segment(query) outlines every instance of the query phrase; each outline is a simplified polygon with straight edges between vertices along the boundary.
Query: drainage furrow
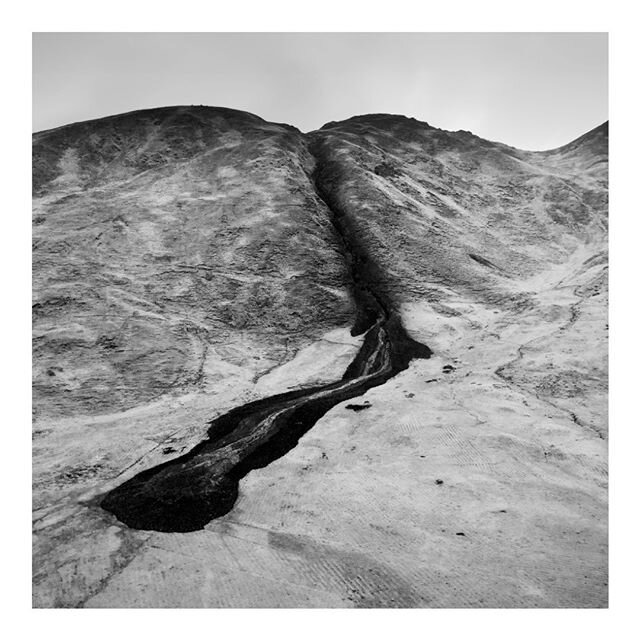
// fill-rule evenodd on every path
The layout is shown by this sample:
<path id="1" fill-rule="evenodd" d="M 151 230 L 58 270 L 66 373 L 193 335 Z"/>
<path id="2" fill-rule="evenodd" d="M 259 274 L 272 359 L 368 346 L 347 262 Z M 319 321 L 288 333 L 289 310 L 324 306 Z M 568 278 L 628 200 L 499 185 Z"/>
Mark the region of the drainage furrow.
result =
<path id="1" fill-rule="evenodd" d="M 363 394 L 370 388 L 382 384 L 407 367 L 412 358 L 430 358 L 431 350 L 407 335 L 393 306 L 376 287 L 377 268 L 358 241 L 345 213 L 337 209 L 330 192 L 320 155 L 316 155 L 318 166 L 313 178 L 316 191 L 331 213 L 333 225 L 343 244 L 345 256 L 351 267 L 352 291 L 358 314 L 352 331 L 354 335 L 365 333 L 363 344 L 341 381 L 277 395 L 241 406 L 211 422 L 206 439 L 183 456 L 142 472 L 105 495 L 99 504 L 131 528 L 172 532 L 184 532 L 202 529 L 208 522 L 229 512 L 236 501 L 240 479 L 254 469 L 263 467 L 287 453 L 312 426 L 336 404 Z"/>

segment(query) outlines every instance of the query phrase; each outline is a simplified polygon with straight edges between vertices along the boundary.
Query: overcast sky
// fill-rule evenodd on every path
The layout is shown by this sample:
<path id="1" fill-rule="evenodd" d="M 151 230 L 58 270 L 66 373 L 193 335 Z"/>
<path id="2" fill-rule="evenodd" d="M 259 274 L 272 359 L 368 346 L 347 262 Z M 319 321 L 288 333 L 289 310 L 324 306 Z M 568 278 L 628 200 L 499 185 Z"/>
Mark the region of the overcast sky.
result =
<path id="1" fill-rule="evenodd" d="M 33 35 L 33 127 L 35 132 L 73 122 L 154 106 L 201 104 L 246 110 L 274 122 L 285 122 L 308 132 L 325 123 L 364 113 L 394 113 L 415 117 L 441 129 L 467 129 L 485 138 L 527 149 L 549 149 L 566 143 L 608 119 L 607 34 L 395 33 L 304 33 L 184 34 L 156 33 L 42 33 Z"/>

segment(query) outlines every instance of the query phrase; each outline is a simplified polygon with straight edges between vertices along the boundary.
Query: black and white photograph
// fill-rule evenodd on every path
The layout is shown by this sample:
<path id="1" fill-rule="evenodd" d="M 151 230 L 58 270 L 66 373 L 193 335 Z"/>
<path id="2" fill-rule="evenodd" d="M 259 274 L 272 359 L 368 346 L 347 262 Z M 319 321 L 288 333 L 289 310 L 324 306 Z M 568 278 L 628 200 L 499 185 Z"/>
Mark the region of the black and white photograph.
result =
<path id="1" fill-rule="evenodd" d="M 607 33 L 33 33 L 32 295 L 33 417 L 33 606 L 45 608 L 601 608 L 607 606 L 608 170 Z"/>
<path id="2" fill-rule="evenodd" d="M 455 21 L 387 5 L 376 23 L 365 9 L 332 3 L 283 18 L 278 4 L 230 8 L 232 19 L 215 3 L 199 16 L 190 0 L 167 11 L 167 24 L 132 1 L 129 23 L 119 0 L 85 15 L 50 6 L 22 33 L 5 99 L 12 103 L 14 76 L 20 79 L 31 108 L 13 99 L 25 122 L 7 116 L 7 190 L 25 194 L 6 209 L 5 276 L 13 282 L 4 316 L 21 330 L 2 329 L 8 356 L 6 436 L 8 482 L 6 511 L 19 526 L 5 547 L 10 564 L 5 581 L 28 612 L 19 629 L 52 638 L 174 637 L 187 634 L 277 638 L 376 637 L 533 638 L 627 636 L 610 618 L 631 605 L 636 561 L 633 452 L 637 332 L 635 242 L 633 200 L 637 127 L 627 125 L 638 98 L 620 99 L 634 82 L 621 38 L 588 2 L 588 21 L 569 11 L 545 24 L 546 1 L 511 23 L 477 7 Z M 609 119 L 613 124 L 611 176 Z"/>

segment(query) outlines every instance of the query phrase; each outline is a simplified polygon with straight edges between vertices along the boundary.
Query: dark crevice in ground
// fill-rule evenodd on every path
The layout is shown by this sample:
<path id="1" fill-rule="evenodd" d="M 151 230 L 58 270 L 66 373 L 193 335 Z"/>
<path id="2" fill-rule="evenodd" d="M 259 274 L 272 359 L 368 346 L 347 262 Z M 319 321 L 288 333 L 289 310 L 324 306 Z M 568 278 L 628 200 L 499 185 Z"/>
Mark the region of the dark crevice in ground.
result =
<path id="1" fill-rule="evenodd" d="M 488 259 L 473 253 L 468 253 L 469 257 L 476 262 L 481 265 L 495 270 L 506 276 L 506 272 L 500 267 L 489 260 Z"/>
<path id="2" fill-rule="evenodd" d="M 432 353 L 429 348 L 408 336 L 390 298 L 384 291 L 384 275 L 368 254 L 351 219 L 339 206 L 333 194 L 340 179 L 340 168 L 324 156 L 321 146 L 312 144 L 310 149 L 318 162 L 312 180 L 315 190 L 331 212 L 332 222 L 343 246 L 352 281 L 352 293 L 357 309 L 352 335 L 365 334 L 363 344 L 341 380 L 323 385 L 300 389 L 245 404 L 212 421 L 209 426 L 207 439 L 182 456 L 142 472 L 105 495 L 100 502 L 101 506 L 131 528 L 171 532 L 186 532 L 202 529 L 208 522 L 229 512 L 237 499 L 239 482 L 251 470 L 264 467 L 289 452 L 309 429 L 336 404 L 361 395 L 371 388 L 382 384 L 407 367 L 413 358 L 429 358 Z"/>

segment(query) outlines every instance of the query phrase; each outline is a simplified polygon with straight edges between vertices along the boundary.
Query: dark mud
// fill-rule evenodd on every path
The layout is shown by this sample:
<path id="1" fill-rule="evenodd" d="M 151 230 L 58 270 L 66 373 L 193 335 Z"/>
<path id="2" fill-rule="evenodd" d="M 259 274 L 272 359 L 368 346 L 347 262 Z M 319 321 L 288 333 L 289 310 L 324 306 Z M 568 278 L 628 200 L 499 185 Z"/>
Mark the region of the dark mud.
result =
<path id="1" fill-rule="evenodd" d="M 361 395 L 371 388 L 382 384 L 406 368 L 413 358 L 429 358 L 432 353 L 428 347 L 413 340 L 406 332 L 392 302 L 385 293 L 384 276 L 368 255 L 353 224 L 332 195 L 339 177 L 329 162 L 323 161 L 321 149 L 311 147 L 320 167 L 312 178 L 318 194 L 331 211 L 333 224 L 343 245 L 352 280 L 352 293 L 358 311 L 352 332 L 353 336 L 365 333 L 363 344 L 341 380 L 323 385 L 300 389 L 245 404 L 210 422 L 207 438 L 186 454 L 141 473 L 106 494 L 101 501 L 101 506 L 131 528 L 169 532 L 186 532 L 202 529 L 208 522 L 229 512 L 237 499 L 239 481 L 253 469 L 262 468 L 289 452 L 309 429 L 336 404 Z"/>

